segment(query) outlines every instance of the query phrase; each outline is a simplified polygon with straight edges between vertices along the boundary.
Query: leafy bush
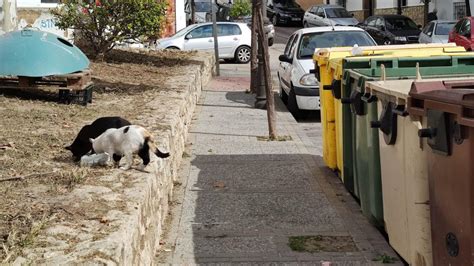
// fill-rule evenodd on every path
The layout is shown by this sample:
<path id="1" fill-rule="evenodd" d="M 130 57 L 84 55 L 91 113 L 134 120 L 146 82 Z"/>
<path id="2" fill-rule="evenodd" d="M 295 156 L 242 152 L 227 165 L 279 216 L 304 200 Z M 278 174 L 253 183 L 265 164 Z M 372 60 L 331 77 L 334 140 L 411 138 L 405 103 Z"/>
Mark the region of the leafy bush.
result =
<path id="1" fill-rule="evenodd" d="M 135 40 L 156 36 L 159 32 L 165 19 L 166 3 L 155 0 L 103 0 L 99 1 L 69 0 L 63 0 L 61 5 L 52 12 L 55 18 L 57 26 L 62 29 L 74 29 L 76 34 L 80 36 L 80 42 L 92 50 L 89 55 L 94 58 L 102 57 L 115 46 L 117 42 L 131 39 Z"/>
<path id="2" fill-rule="evenodd" d="M 251 15 L 251 4 L 249 0 L 238 0 L 233 3 L 233 4 L 230 11 L 230 15 L 232 18 L 236 18 L 240 17 L 247 16 Z"/>

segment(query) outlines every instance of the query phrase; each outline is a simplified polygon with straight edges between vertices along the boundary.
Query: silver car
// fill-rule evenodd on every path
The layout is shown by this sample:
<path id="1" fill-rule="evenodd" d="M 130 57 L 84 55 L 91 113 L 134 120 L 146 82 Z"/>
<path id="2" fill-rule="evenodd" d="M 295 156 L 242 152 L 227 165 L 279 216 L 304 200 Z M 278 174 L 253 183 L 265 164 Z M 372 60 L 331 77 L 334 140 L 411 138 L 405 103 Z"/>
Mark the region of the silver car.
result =
<path id="1" fill-rule="evenodd" d="M 303 19 L 303 25 L 306 29 L 306 27 L 331 26 L 329 25 L 338 26 L 355 26 L 360 22 L 352 16 L 344 7 L 336 5 L 316 5 L 309 8 L 305 13 Z"/>
<path id="2" fill-rule="evenodd" d="M 449 32 L 452 30 L 457 21 L 434 20 L 428 23 L 423 29 L 419 36 L 419 43 L 448 43 Z"/>
<path id="3" fill-rule="evenodd" d="M 234 60 L 240 63 L 248 63 L 250 60 L 251 48 L 251 30 L 245 23 L 223 22 L 217 22 L 218 41 L 219 53 L 219 59 Z M 174 35 L 170 37 L 157 40 L 156 48 L 159 49 L 198 50 L 212 52 L 214 51 L 214 43 L 212 23 L 202 23 L 191 25 L 179 31 Z"/>

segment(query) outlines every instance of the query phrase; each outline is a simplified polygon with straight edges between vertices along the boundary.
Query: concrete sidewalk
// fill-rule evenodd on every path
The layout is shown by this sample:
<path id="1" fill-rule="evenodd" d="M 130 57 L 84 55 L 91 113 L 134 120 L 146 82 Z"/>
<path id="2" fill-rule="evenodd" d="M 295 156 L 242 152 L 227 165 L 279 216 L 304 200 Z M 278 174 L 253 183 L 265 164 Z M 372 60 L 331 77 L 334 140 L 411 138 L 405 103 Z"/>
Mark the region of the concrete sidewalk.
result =
<path id="1" fill-rule="evenodd" d="M 162 241 L 163 247 L 158 254 L 155 262 L 160 264 L 243 263 L 262 264 L 271 262 L 319 265 L 323 262 L 333 262 L 329 265 L 358 265 L 379 264 L 373 260 L 383 256 L 397 257 L 380 233 L 363 217 L 356 202 L 345 190 L 338 178 L 323 166 L 320 146 L 298 129 L 298 125 L 282 103 L 277 98 L 277 131 L 279 136 L 290 136 L 292 140 L 268 142 L 258 138 L 268 135 L 266 111 L 253 108 L 254 95 L 243 92 L 248 88 L 248 78 L 243 76 L 231 77 L 214 78 L 207 90 L 203 92 L 191 130 L 188 150 L 179 176 L 181 184 L 176 191 L 167 234 Z M 296 252 L 287 245 L 291 236 L 314 236 L 325 239 L 333 239 L 331 246 L 339 246 L 340 251 Z M 399 258 L 396 264 L 401 264 Z"/>

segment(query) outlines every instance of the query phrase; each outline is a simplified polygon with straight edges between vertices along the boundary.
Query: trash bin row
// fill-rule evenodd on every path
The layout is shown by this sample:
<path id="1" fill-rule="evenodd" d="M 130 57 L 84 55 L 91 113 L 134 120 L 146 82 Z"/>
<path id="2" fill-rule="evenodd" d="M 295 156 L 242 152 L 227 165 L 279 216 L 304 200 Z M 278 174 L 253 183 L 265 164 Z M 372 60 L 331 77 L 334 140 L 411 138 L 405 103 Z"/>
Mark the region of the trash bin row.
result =
<path id="1" fill-rule="evenodd" d="M 464 127 L 474 124 L 474 96 L 471 109 L 452 106 L 460 103 L 464 97 L 471 99 L 468 93 L 463 94 L 470 85 L 474 90 L 474 53 L 466 52 L 462 47 L 447 45 L 418 45 L 371 47 L 364 47 L 360 54 L 354 54 L 352 48 L 332 48 L 319 50 L 314 57 L 316 72 L 320 81 L 321 111 L 321 120 L 323 131 L 323 158 L 328 167 L 337 171 L 346 187 L 359 200 L 363 214 L 375 225 L 387 232 L 391 246 L 411 265 L 472 265 L 471 244 L 471 227 L 474 228 L 474 221 L 470 221 L 471 191 L 469 159 L 453 156 L 453 143 L 467 142 L 470 131 Z M 432 104 L 435 99 L 445 103 Z M 462 166 L 464 170 L 454 169 L 455 166 Z M 462 151 L 463 156 L 469 155 L 467 151 Z"/>

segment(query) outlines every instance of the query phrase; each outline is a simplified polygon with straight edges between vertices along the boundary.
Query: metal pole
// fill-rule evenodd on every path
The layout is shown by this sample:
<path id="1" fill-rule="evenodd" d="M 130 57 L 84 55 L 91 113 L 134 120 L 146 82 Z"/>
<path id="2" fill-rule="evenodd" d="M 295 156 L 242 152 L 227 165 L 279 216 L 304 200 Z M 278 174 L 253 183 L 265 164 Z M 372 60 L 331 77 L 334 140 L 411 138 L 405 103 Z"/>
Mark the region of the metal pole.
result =
<path id="1" fill-rule="evenodd" d="M 265 90 L 264 66 L 263 57 L 263 51 L 262 42 L 258 41 L 258 53 L 257 55 L 258 61 L 257 76 L 258 82 L 256 90 L 256 97 L 255 108 L 261 109 L 265 109 L 266 108 L 267 100 Z M 259 33 L 258 35 L 258 39 L 262 38 Z M 262 37 L 265 38 L 265 36 Z"/>
<path id="2" fill-rule="evenodd" d="M 211 4 L 212 21 L 213 29 L 214 48 L 215 54 L 215 58 L 216 76 L 220 76 L 219 54 L 218 47 L 217 28 L 216 17 L 216 13 L 217 11 L 212 3 L 213 0 L 210 0 Z"/>
<path id="3" fill-rule="evenodd" d="M 266 98 L 265 87 L 264 67 L 263 56 L 262 41 L 261 43 L 260 38 L 266 38 L 266 33 L 257 31 L 257 38 L 259 41 L 257 42 L 258 48 L 257 58 L 258 60 L 257 77 L 258 83 L 256 89 L 256 97 L 255 108 L 264 109 L 266 108 L 267 100 Z M 256 0 L 256 16 L 258 13 L 263 14 L 263 7 L 262 0 Z M 254 21 L 257 22 L 257 20 Z"/>

